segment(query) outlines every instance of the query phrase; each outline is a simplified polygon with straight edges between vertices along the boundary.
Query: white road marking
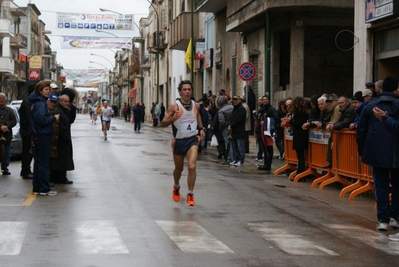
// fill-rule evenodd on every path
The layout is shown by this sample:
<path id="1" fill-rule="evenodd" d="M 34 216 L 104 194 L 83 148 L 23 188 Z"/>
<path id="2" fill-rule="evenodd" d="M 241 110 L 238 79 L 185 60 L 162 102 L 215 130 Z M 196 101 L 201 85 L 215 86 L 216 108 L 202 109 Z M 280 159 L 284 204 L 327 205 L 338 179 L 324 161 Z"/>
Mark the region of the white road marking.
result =
<path id="1" fill-rule="evenodd" d="M 78 235 L 77 242 L 78 246 L 76 251 L 80 254 L 128 254 L 129 252 L 128 248 L 125 245 L 117 229 L 112 221 L 85 221 L 81 226 L 76 228 L 76 231 Z"/>
<path id="2" fill-rule="evenodd" d="M 395 255 L 399 255 L 399 242 L 395 242 L 389 241 L 387 234 L 379 232 L 376 230 L 372 230 L 362 227 L 358 225 L 351 225 L 329 224 L 323 224 L 327 227 L 335 230 L 344 235 L 358 240 L 374 248 L 382 251 L 388 254 Z"/>
<path id="3" fill-rule="evenodd" d="M 0 222 L 0 255 L 20 255 L 21 249 L 26 232 L 28 224 L 28 222 Z"/>
<path id="4" fill-rule="evenodd" d="M 264 239 L 274 244 L 279 248 L 289 254 L 294 255 L 328 255 L 335 256 L 340 255 L 333 251 L 318 245 L 312 241 L 308 240 L 301 236 L 291 233 L 288 230 L 281 228 L 281 223 L 262 222 L 260 223 L 248 223 L 249 229 L 260 234 Z"/>
<path id="5" fill-rule="evenodd" d="M 190 253 L 216 253 L 220 254 L 227 253 L 234 253 L 231 249 L 208 232 L 201 226 L 195 222 L 185 221 L 156 221 L 157 223 L 165 232 L 170 238 L 183 252 Z"/>

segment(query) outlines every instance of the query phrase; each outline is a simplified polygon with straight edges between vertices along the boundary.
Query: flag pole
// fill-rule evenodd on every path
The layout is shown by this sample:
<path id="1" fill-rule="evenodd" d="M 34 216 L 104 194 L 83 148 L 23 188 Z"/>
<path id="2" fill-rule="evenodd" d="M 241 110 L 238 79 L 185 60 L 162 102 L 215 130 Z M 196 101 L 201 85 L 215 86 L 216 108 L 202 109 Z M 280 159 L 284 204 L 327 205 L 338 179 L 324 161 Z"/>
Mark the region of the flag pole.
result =
<path id="1" fill-rule="evenodd" d="M 191 45 L 191 69 L 190 67 L 191 75 L 191 81 L 193 86 L 191 87 L 195 88 L 194 83 L 194 0 L 191 0 L 191 37 L 190 41 Z M 194 97 L 194 93 L 193 91 L 193 95 Z"/>

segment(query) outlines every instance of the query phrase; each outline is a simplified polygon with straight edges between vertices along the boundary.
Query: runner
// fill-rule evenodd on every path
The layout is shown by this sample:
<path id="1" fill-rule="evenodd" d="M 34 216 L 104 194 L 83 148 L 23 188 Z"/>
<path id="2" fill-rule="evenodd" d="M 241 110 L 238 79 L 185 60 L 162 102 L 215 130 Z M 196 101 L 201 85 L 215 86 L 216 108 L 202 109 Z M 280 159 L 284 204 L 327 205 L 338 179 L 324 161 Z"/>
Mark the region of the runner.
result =
<path id="1" fill-rule="evenodd" d="M 200 106 L 191 99 L 192 97 L 193 90 L 191 81 L 184 80 L 179 83 L 178 90 L 181 98 L 170 104 L 164 118 L 161 123 L 161 127 L 165 127 L 172 124 L 174 138 L 172 142 L 173 157 L 175 166 L 173 173 L 174 181 L 173 192 L 172 194 L 174 201 L 178 202 L 180 199 L 180 183 L 179 183 L 184 166 L 184 159 L 186 156 L 188 163 L 188 177 L 187 175 L 188 192 L 186 200 L 189 206 L 194 206 L 195 204 L 193 192 L 196 179 L 196 164 L 198 153 L 198 147 L 199 141 L 205 137 L 205 129 L 202 124 L 199 110 Z M 200 133 L 200 137 L 198 137 L 198 128 Z"/>
<path id="2" fill-rule="evenodd" d="M 102 127 L 104 135 L 104 141 L 108 140 L 107 139 L 107 132 L 110 128 L 111 120 L 111 118 L 114 114 L 114 112 L 112 108 L 108 106 L 108 101 L 104 101 L 103 104 L 103 106 L 101 110 L 102 120 Z"/>

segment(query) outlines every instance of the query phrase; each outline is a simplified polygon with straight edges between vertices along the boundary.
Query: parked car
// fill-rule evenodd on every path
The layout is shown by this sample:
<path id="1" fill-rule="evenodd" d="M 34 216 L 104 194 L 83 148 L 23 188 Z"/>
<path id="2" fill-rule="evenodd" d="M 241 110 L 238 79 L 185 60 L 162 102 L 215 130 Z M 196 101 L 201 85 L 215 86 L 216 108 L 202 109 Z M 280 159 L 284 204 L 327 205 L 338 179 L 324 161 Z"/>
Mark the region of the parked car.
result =
<path id="1" fill-rule="evenodd" d="M 15 100 L 11 102 L 10 105 L 14 107 L 18 110 L 19 109 L 22 102 L 22 100 Z"/>
<path id="2" fill-rule="evenodd" d="M 22 152 L 22 139 L 20 133 L 20 119 L 18 111 L 15 105 L 6 105 L 12 109 L 15 115 L 17 121 L 16 125 L 12 128 L 13 136 L 11 143 L 11 157 L 14 158 L 18 158 L 21 156 Z"/>

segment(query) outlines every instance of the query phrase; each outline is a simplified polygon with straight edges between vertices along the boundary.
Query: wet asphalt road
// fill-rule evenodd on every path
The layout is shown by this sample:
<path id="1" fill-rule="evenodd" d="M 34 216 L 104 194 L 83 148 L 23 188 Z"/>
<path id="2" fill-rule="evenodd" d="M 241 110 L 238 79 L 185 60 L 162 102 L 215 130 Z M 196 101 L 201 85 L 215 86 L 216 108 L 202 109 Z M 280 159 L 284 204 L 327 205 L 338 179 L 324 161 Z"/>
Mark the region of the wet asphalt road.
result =
<path id="1" fill-rule="evenodd" d="M 72 129 L 74 150 L 75 170 L 68 173 L 68 178 L 74 181 L 73 185 L 57 185 L 53 188 L 60 193 L 55 198 L 30 195 L 31 181 L 19 178 L 20 161 L 13 161 L 10 167 L 12 176 L 0 176 L 0 266 L 216 266 L 390 266 L 399 260 L 399 243 L 388 241 L 387 235 L 398 232 L 391 229 L 387 232 L 380 233 L 375 230 L 376 220 L 373 197 L 368 193 L 352 201 L 338 195 L 341 188 L 337 185 L 331 185 L 322 190 L 310 187 L 311 181 L 295 183 L 288 180 L 286 174 L 276 177 L 256 169 L 253 150 L 248 154 L 244 167 L 231 168 L 222 165 L 216 156 L 215 148 L 210 147 L 199 156 L 195 191 L 196 207 L 188 207 L 185 202 L 187 185 L 184 171 L 181 183 L 182 199 L 177 204 L 171 198 L 173 165 L 170 146 L 170 129 L 152 128 L 148 124 L 143 126 L 142 133 L 134 133 L 133 125 L 118 118 L 113 119 L 107 142 L 103 140 L 100 124 L 93 125 L 86 115 L 78 115 Z M 277 168 L 284 163 L 274 159 L 273 169 Z"/>

